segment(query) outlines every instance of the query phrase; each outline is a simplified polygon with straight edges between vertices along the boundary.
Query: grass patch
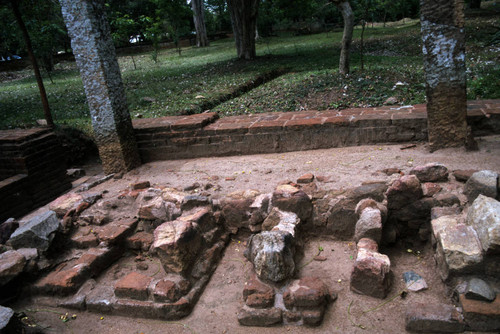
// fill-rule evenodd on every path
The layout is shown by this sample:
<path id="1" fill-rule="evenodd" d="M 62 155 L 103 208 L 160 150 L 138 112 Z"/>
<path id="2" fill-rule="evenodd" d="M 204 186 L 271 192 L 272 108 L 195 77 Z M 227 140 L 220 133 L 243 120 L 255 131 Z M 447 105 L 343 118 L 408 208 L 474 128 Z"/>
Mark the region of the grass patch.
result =
<path id="1" fill-rule="evenodd" d="M 291 111 L 307 109 L 339 109 L 353 107 L 381 106 L 388 97 L 393 97 L 401 104 L 425 103 L 424 78 L 422 63 L 419 21 L 412 20 L 404 24 L 369 27 L 365 30 L 364 57 L 364 71 L 360 67 L 360 29 L 355 29 L 351 63 L 352 74 L 347 77 L 340 76 L 337 71 L 342 33 L 339 31 L 298 37 L 285 32 L 279 36 L 260 39 L 257 43 L 257 60 L 248 62 L 236 60 L 234 42 L 229 39 L 213 42 L 209 48 L 183 48 L 181 57 L 174 48 L 159 51 L 157 64 L 153 62 L 149 53 L 119 56 L 131 117 L 157 117 L 205 111 L 208 107 L 222 116 L 279 111 Z M 499 45 L 487 45 L 496 31 L 493 26 L 499 24 L 497 18 L 477 17 L 467 21 L 468 98 L 500 98 L 498 54 Z M 56 65 L 52 84 L 47 78 L 45 82 L 49 101 L 55 122 L 76 127 L 88 133 L 91 129 L 88 106 L 80 77 L 74 62 L 62 62 Z M 35 80 L 29 69 L 1 74 L 0 93 L 0 128 L 32 126 L 43 114 Z M 279 73 L 279 76 L 269 77 L 269 73 Z M 263 78 L 262 83 L 251 84 Z"/>

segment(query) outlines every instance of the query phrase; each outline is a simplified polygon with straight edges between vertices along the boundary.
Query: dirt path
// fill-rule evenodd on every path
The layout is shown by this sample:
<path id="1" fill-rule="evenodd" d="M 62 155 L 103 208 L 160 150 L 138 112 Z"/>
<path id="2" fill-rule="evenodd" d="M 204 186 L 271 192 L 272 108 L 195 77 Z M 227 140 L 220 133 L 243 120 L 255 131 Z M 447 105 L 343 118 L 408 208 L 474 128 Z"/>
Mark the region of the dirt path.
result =
<path id="1" fill-rule="evenodd" d="M 335 241 L 328 238 L 307 240 L 298 276 L 316 275 L 326 282 L 338 295 L 338 300 L 328 308 L 323 324 L 317 328 L 306 328 L 298 326 L 285 326 L 270 328 L 240 327 L 236 315 L 243 303 L 242 296 L 243 285 L 250 271 L 250 264 L 244 259 L 245 237 L 235 237 L 228 246 L 219 266 L 191 315 L 175 322 L 113 316 L 86 312 L 66 311 L 77 315 L 76 319 L 64 323 L 58 318 L 65 310 L 23 303 L 14 306 L 16 310 L 30 309 L 40 312 L 25 312 L 49 333 L 268 333 L 404 333 L 404 310 L 417 302 L 436 302 L 451 303 L 444 285 L 434 271 L 433 253 L 429 244 L 413 244 L 414 251 L 419 250 L 423 256 L 418 258 L 412 253 L 406 252 L 408 244 L 381 250 L 390 257 L 394 276 L 394 283 L 387 299 L 396 296 L 393 300 L 386 303 L 379 299 L 353 294 L 349 289 L 349 277 L 355 255 L 355 244 L 348 242 Z M 112 180 L 96 187 L 96 191 L 108 190 L 110 194 L 117 193 L 136 181 L 149 180 L 152 184 L 167 185 L 182 188 L 197 182 L 203 186 L 210 182 L 213 187 L 207 191 L 218 197 L 237 190 L 255 189 L 270 193 L 281 180 L 293 180 L 308 172 L 327 178 L 329 182 L 317 182 L 320 189 L 338 189 L 356 186 L 369 181 L 389 181 L 391 177 L 377 171 L 390 167 L 396 167 L 407 173 L 413 166 L 439 161 L 450 169 L 489 169 L 500 172 L 500 136 L 481 138 L 479 144 L 481 149 L 477 152 L 466 152 L 460 149 L 448 149 L 429 154 L 423 145 L 401 151 L 401 146 L 368 146 L 276 154 L 169 161 L 149 163 L 127 174 L 120 180 Z M 405 299 L 397 295 L 403 289 L 402 272 L 414 270 L 426 279 L 430 289 L 417 293 L 409 293 Z M 327 260 L 323 262 L 310 261 L 318 252 L 320 245 Z"/>

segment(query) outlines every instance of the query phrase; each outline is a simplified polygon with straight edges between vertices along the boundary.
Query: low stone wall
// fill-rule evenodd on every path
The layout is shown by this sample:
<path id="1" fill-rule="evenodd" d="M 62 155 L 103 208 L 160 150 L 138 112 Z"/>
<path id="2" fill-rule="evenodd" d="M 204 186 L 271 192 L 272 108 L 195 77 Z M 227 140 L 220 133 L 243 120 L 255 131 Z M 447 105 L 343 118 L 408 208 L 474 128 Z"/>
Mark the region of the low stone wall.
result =
<path id="1" fill-rule="evenodd" d="M 46 128 L 38 128 L 23 130 L 8 130 L 0 131 L 0 181 L 0 222 L 10 217 L 19 217 L 33 209 L 49 202 L 71 187 L 71 183 L 66 173 L 62 148 L 55 134 Z"/>
<path id="2" fill-rule="evenodd" d="M 310 111 L 256 114 L 219 118 L 217 113 L 207 113 L 188 116 L 172 116 L 153 119 L 137 119 L 134 123 L 140 154 L 144 162 L 163 160 L 216 156 L 223 156 L 296 151 L 371 144 L 392 143 L 423 141 L 427 139 L 427 115 L 425 105 L 412 106 L 386 106 L 375 108 L 348 109 L 340 111 Z M 468 121 L 475 135 L 500 134 L 500 100 L 468 101 Z"/>

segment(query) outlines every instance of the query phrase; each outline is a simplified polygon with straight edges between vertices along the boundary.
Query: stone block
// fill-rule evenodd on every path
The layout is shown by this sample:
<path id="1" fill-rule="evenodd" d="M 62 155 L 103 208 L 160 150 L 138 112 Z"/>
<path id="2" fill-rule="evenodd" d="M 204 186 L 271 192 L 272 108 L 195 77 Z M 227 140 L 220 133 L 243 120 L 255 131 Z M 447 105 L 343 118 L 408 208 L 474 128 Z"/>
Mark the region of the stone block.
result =
<path id="1" fill-rule="evenodd" d="M 181 213 L 180 209 L 176 207 L 174 203 L 163 200 L 162 197 L 159 196 L 143 204 L 140 208 L 138 214 L 139 219 L 152 220 L 156 220 L 167 221 L 174 220 L 179 217 Z"/>
<path id="2" fill-rule="evenodd" d="M 479 195 L 473 202 L 468 211 L 466 223 L 474 228 L 478 236 L 482 246 L 483 251 L 487 254 L 500 254 L 500 202 L 490 197 Z"/>
<path id="3" fill-rule="evenodd" d="M 407 307 L 405 316 L 406 324 L 406 330 L 410 332 L 427 333 L 452 333 L 463 332 L 465 329 L 465 325 L 462 314 L 454 306 L 445 304 L 436 304 L 410 303 Z"/>
<path id="4" fill-rule="evenodd" d="M 55 200 L 49 204 L 49 210 L 56 212 L 57 216 L 61 218 L 66 215 L 67 212 L 78 207 L 82 203 L 84 199 L 82 195 L 77 193 L 69 193 L 59 197 Z"/>
<path id="5" fill-rule="evenodd" d="M 290 233 L 294 238 L 301 221 L 295 213 L 291 212 L 285 212 L 278 209 L 275 206 L 262 224 L 262 231 L 278 231 Z"/>
<path id="6" fill-rule="evenodd" d="M 388 208 L 393 210 L 402 208 L 410 203 L 420 199 L 423 195 L 421 185 L 418 179 L 415 175 L 406 175 L 394 181 L 391 185 L 387 190 L 386 194 L 388 203 Z"/>
<path id="7" fill-rule="evenodd" d="M 463 313 L 467 328 L 473 331 L 498 332 L 500 331 L 500 296 L 497 295 L 496 299 L 492 302 L 489 302 L 467 299 L 464 294 L 459 294 L 459 300 L 463 310 Z"/>
<path id="8" fill-rule="evenodd" d="M 0 244 L 5 244 L 15 230 L 19 227 L 19 223 L 12 218 L 11 218 L 0 224 Z"/>
<path id="9" fill-rule="evenodd" d="M 287 309 L 292 309 L 295 307 L 312 309 L 313 308 L 323 308 L 330 300 L 330 294 L 328 288 L 325 283 L 316 277 L 305 277 L 294 281 L 293 281 L 288 285 L 283 294 L 283 299 Z"/>
<path id="10" fill-rule="evenodd" d="M 84 282 L 90 276 L 90 271 L 88 265 L 82 263 L 72 266 L 64 264 L 35 283 L 34 288 L 37 291 L 44 293 L 60 295 L 66 295 L 75 292 Z"/>
<path id="11" fill-rule="evenodd" d="M 123 219 L 125 220 L 120 220 L 109 223 L 103 227 L 96 227 L 95 230 L 97 234 L 98 239 L 108 245 L 112 245 L 120 243 L 134 230 L 137 225 L 137 219 Z"/>
<path id="12" fill-rule="evenodd" d="M 431 210 L 431 220 L 439 218 L 443 216 L 448 216 L 459 215 L 462 211 L 460 207 L 433 207 Z"/>
<path id="13" fill-rule="evenodd" d="M 449 216 L 445 216 L 432 220 L 431 225 L 433 233 L 433 237 L 436 242 L 436 252 L 435 256 L 439 272 L 443 280 L 452 276 L 472 273 L 481 268 L 483 259 L 482 249 L 476 233 L 473 228 L 464 224 L 458 223 L 457 219 Z"/>
<path id="14" fill-rule="evenodd" d="M 281 324 L 283 320 L 282 314 L 282 310 L 278 308 L 262 309 L 256 309 L 245 306 L 238 312 L 238 320 L 241 325 L 248 326 L 253 326 L 266 327 Z"/>
<path id="15" fill-rule="evenodd" d="M 498 193 L 497 184 L 498 186 L 498 173 L 488 170 L 481 170 L 483 171 L 476 172 L 469 178 L 465 185 L 464 189 L 464 193 L 467 197 L 470 204 L 481 194 L 492 198 L 496 198 Z"/>
<path id="16" fill-rule="evenodd" d="M 484 301 L 491 302 L 495 300 L 496 294 L 494 290 L 490 287 L 488 283 L 478 278 L 473 278 L 468 282 L 465 294 L 465 298 L 470 299 Z"/>
<path id="17" fill-rule="evenodd" d="M 6 284 L 23 272 L 26 262 L 26 258 L 19 252 L 12 250 L 10 250 L 0 254 L 0 287 Z"/>
<path id="18" fill-rule="evenodd" d="M 369 238 L 374 240 L 375 242 L 380 243 L 382 235 L 382 218 L 380 210 L 372 208 L 367 207 L 362 211 L 358 220 L 356 224 L 355 231 L 354 239 L 357 243 L 361 238 Z"/>
<path id="19" fill-rule="evenodd" d="M 361 247 L 358 251 L 357 257 L 351 274 L 350 289 L 357 293 L 378 298 L 385 298 L 390 288 L 391 280 L 390 261 L 387 256 Z"/>
<path id="20" fill-rule="evenodd" d="M 10 331 L 9 327 L 11 327 L 9 324 L 14 315 L 14 311 L 10 308 L 2 306 L 0 306 L 0 333 L 9 333 Z"/>
<path id="21" fill-rule="evenodd" d="M 425 182 L 427 183 L 423 183 L 422 186 L 423 195 L 427 197 L 431 197 L 440 192 L 442 188 L 440 185 L 432 182 Z"/>
<path id="22" fill-rule="evenodd" d="M 165 271 L 177 273 L 187 273 L 199 252 L 201 244 L 201 236 L 199 232 L 197 224 L 190 222 L 177 220 L 164 223 L 157 227 L 154 232 L 154 240 L 151 249 L 157 253 Z"/>
<path id="23" fill-rule="evenodd" d="M 9 242 L 14 248 L 36 248 L 42 251 L 46 251 L 49 247 L 56 233 L 59 229 L 61 225 L 54 211 L 47 211 L 35 217 L 17 229 L 10 237 Z"/>
<path id="24" fill-rule="evenodd" d="M 290 212 L 294 212 L 302 221 L 308 220 L 312 215 L 313 206 L 311 200 L 307 194 L 297 188 L 287 184 L 285 184 L 277 187 L 272 196 L 272 205 L 276 207 L 282 211 Z"/>
<path id="25" fill-rule="evenodd" d="M 453 175 L 457 181 L 466 183 L 468 180 L 477 170 L 454 170 L 453 173 Z"/>
<path id="26" fill-rule="evenodd" d="M 314 175 L 312 173 L 308 173 L 303 175 L 297 179 L 297 183 L 301 184 L 305 184 L 313 182 L 314 178 Z"/>
<path id="27" fill-rule="evenodd" d="M 294 239 L 292 235 L 286 232 L 272 231 L 265 231 L 255 235 L 251 235 L 248 241 L 248 245 L 245 251 L 245 256 L 253 265 L 255 271 L 259 278 L 276 282 L 281 281 L 292 276 L 295 271 L 295 264 L 294 260 L 295 250 Z"/>
<path id="28" fill-rule="evenodd" d="M 449 173 L 447 167 L 441 164 L 435 163 L 429 163 L 422 166 L 417 166 L 412 169 L 409 174 L 417 177 L 420 182 L 446 182 L 448 179 L 448 175 Z"/>
<path id="29" fill-rule="evenodd" d="M 115 288 L 114 292 L 117 297 L 122 298 L 141 300 L 146 300 L 148 297 L 148 288 L 153 278 L 136 272 L 132 272 L 121 279 L 115 284 Z"/>

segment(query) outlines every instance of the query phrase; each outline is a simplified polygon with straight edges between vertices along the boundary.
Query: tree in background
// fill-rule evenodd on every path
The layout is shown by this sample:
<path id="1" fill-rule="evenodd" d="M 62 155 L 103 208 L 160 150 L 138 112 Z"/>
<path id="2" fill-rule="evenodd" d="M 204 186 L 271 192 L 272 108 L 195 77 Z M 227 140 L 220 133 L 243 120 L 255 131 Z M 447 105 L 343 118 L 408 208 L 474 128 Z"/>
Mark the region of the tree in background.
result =
<path id="1" fill-rule="evenodd" d="M 255 43 L 257 18 L 259 5 L 260 0 L 227 0 L 227 3 L 231 18 L 237 53 L 237 58 L 247 60 L 254 59 L 256 55 Z"/>
<path id="2" fill-rule="evenodd" d="M 196 31 L 196 43 L 198 47 L 204 47 L 209 46 L 205 21 L 205 9 L 203 0 L 191 0 L 191 6 L 193 13 L 193 19 Z"/>
<path id="3" fill-rule="evenodd" d="M 335 3 L 342 15 L 344 22 L 344 28 L 341 47 L 341 51 L 339 63 L 339 72 L 345 75 L 349 73 L 350 69 L 349 59 L 350 57 L 350 49 L 352 41 L 353 32 L 354 24 L 354 14 L 349 2 L 350 1 L 344 0 L 332 0 L 333 3 Z"/>
<path id="4" fill-rule="evenodd" d="M 15 18 L 21 31 L 29 57 L 33 67 L 34 72 L 37 82 L 39 90 L 45 118 L 48 126 L 54 127 L 54 124 L 48 101 L 42 77 L 39 70 L 38 63 L 33 50 L 30 36 L 27 28 L 25 24 L 20 10 L 18 0 L 10 0 L 10 4 Z M 2 5 L 6 2 L 2 1 L 1 3 Z"/>

